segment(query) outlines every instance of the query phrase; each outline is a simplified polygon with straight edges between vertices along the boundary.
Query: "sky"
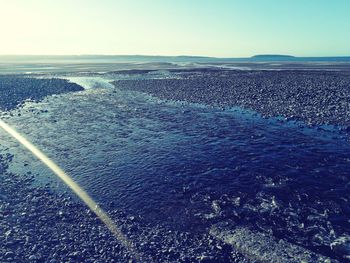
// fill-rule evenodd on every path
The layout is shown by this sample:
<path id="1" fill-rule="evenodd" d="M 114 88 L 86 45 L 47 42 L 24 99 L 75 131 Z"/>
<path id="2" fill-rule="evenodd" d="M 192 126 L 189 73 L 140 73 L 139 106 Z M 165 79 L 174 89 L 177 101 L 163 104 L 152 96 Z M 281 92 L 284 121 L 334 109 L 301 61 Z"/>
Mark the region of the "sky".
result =
<path id="1" fill-rule="evenodd" d="M 350 56 L 350 0 L 344 0 L 59 0 L 0 0 L 0 55 L 18 54 L 43 55 L 122 54 L 165 55 L 193 55 L 223 57 L 247 57 L 258 54 L 286 54 L 298 56 Z"/>

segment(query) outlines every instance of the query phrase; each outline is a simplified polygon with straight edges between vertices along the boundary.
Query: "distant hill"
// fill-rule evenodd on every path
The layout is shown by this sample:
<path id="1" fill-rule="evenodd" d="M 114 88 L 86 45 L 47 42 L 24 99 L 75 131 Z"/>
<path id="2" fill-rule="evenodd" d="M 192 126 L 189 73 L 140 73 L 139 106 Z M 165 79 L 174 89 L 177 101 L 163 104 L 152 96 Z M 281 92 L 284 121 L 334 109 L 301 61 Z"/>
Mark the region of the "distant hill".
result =
<path id="1" fill-rule="evenodd" d="M 271 54 L 263 54 L 261 55 L 256 55 L 251 57 L 247 59 L 245 59 L 245 61 L 252 62 L 301 62 L 299 63 L 308 62 L 350 62 L 350 56 L 344 56 L 324 57 L 298 57 L 289 55 Z"/>
<path id="2" fill-rule="evenodd" d="M 256 55 L 251 57 L 252 60 L 256 60 L 271 61 L 288 61 L 297 59 L 296 57 L 289 55 L 270 54 L 263 54 L 261 55 Z"/>
<path id="3" fill-rule="evenodd" d="M 263 54 L 250 57 L 234 58 L 223 58 L 199 56 L 162 56 L 140 55 L 64 55 L 66 56 L 52 55 L 47 56 L 43 55 L 0 55 L 0 63 L 219 63 L 252 62 L 308 62 L 350 62 L 350 56 L 336 57 L 297 57 L 289 55 L 271 54 Z"/>

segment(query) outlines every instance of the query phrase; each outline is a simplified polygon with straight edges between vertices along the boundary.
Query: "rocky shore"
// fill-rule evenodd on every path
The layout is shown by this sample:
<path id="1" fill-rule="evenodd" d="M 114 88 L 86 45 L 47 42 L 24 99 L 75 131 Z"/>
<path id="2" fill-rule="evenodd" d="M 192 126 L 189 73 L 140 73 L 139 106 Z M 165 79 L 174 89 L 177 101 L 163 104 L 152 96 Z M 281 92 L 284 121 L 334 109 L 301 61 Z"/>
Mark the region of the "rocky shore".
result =
<path id="1" fill-rule="evenodd" d="M 10 110 L 22 104 L 25 100 L 37 101 L 44 98 L 46 96 L 74 91 L 79 91 L 84 90 L 82 87 L 74 83 L 71 83 L 66 80 L 53 78 L 49 79 L 39 79 L 27 77 L 20 75 L 0 75 L 0 110 Z"/>
<path id="2" fill-rule="evenodd" d="M 350 76 L 347 72 L 335 71 L 318 71 L 296 70 L 270 71 L 232 71 L 222 70 L 222 71 L 179 73 L 176 78 L 160 79 L 124 80 L 114 81 L 116 88 L 140 91 L 164 99 L 179 101 L 185 101 L 225 107 L 238 106 L 256 111 L 266 117 L 281 116 L 288 120 L 298 120 L 303 121 L 309 125 L 317 125 L 328 124 L 344 126 L 345 129 L 350 127 Z"/>
<path id="3" fill-rule="evenodd" d="M 69 192 L 58 193 L 50 186 L 33 186 L 33 177 L 30 173 L 22 175 L 11 173 L 8 168 L 13 158 L 9 150 L 0 149 L 0 245 L 0 262 L 135 262 L 132 256 L 111 234 L 95 215 Z M 257 111 L 266 116 L 282 116 L 288 119 L 302 120 L 311 125 L 328 124 L 341 125 L 347 127 L 350 123 L 349 106 L 350 88 L 350 77 L 341 72 L 271 71 L 254 71 L 250 72 L 232 71 L 205 71 L 175 73 L 176 78 L 162 79 L 132 80 L 114 81 L 117 88 L 144 92 L 163 99 L 194 102 L 223 107 L 239 106 Z M 250 257 L 242 243 L 247 244 L 245 239 L 237 239 L 237 232 L 230 235 L 235 237 L 234 246 L 224 238 L 221 239 L 209 232 L 197 233 L 174 231 L 160 225 L 147 225 L 141 217 L 113 209 L 105 205 L 105 209 L 134 245 L 142 257 L 142 262 L 249 262 L 248 256 L 254 263 L 254 257 L 264 255 L 265 249 L 248 250 L 254 254 Z M 60 79 L 38 81 L 27 78 L 22 80 L 29 82 L 25 85 L 20 78 L 12 80 L 0 76 L 0 83 L 13 83 L 4 85 L 5 89 L 1 90 L 5 95 L 7 87 L 12 87 L 13 92 L 0 102 L 0 109 L 13 109 L 27 99 L 37 101 L 47 95 L 83 89 L 79 86 Z M 330 245 L 342 259 L 347 260 L 343 255 L 348 255 L 349 240 L 338 239 Z M 35 85 L 37 92 L 32 92 Z"/>

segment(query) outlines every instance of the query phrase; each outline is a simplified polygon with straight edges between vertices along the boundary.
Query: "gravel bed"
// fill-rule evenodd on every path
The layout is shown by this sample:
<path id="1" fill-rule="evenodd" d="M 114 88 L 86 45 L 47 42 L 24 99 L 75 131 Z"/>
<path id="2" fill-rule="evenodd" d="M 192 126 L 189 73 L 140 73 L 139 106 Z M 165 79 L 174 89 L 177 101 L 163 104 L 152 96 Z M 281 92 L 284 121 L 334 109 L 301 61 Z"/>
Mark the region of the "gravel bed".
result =
<path id="1" fill-rule="evenodd" d="M 224 70 L 217 72 L 194 72 L 190 74 L 183 75 L 182 78 L 162 79 L 124 80 L 115 81 L 114 85 L 118 88 L 139 91 L 164 99 L 179 101 L 185 101 L 225 107 L 238 106 L 261 113 L 264 117 L 281 116 L 288 120 L 298 120 L 303 121 L 309 125 L 317 125 L 328 124 L 344 126 L 343 129 L 350 129 L 350 73 L 338 71 L 314 71 L 298 70 L 268 71 L 229 71 Z"/>
<path id="2" fill-rule="evenodd" d="M 14 76 L 4 75 L 0 77 L 0 110 L 10 110 L 15 108 L 20 105 L 27 100 L 37 101 L 49 95 L 58 94 L 75 91 L 80 91 L 84 90 L 82 87 L 74 83 L 71 83 L 66 80 L 60 79 L 39 79 L 21 76 L 22 75 Z"/>

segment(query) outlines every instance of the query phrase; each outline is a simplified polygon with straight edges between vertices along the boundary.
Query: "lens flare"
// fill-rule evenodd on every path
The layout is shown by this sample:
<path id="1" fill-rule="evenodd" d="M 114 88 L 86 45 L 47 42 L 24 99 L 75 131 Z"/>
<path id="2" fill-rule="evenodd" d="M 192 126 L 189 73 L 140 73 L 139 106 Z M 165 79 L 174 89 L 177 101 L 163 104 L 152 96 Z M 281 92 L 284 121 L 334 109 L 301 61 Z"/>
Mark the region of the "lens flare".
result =
<path id="1" fill-rule="evenodd" d="M 90 210 L 94 212 L 97 216 L 107 227 L 115 237 L 128 251 L 139 263 L 141 257 L 132 244 L 103 209 L 89 196 L 87 192 L 83 189 L 67 174 L 54 162 L 49 158 L 41 151 L 13 128 L 2 120 L 0 120 L 0 127 L 10 135 L 14 138 L 26 148 L 43 163 L 66 184 L 69 188 L 73 190 L 76 195 L 88 206 Z"/>

